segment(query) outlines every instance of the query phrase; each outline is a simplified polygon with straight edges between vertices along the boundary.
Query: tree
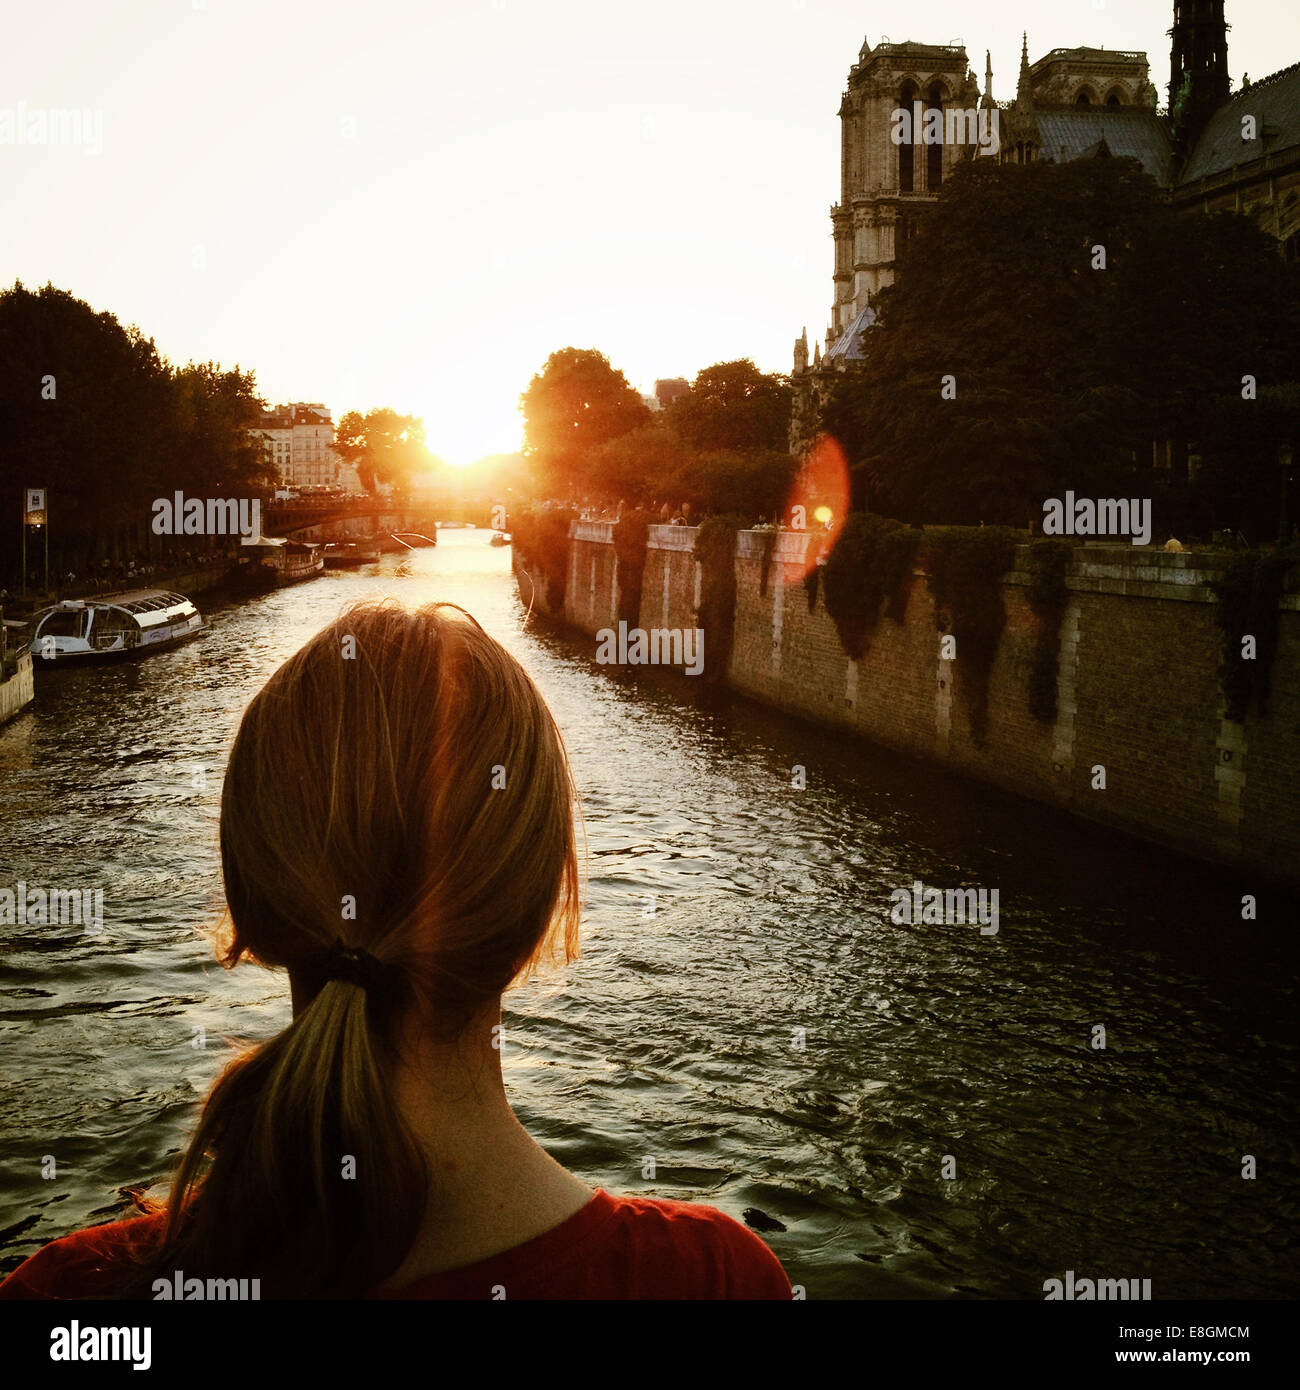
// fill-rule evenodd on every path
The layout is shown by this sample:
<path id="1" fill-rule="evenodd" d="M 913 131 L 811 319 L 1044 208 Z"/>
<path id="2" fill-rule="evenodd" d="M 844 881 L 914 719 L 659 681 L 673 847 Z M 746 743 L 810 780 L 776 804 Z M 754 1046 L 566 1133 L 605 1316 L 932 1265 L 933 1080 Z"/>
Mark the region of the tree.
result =
<path id="1" fill-rule="evenodd" d="M 355 467 L 364 490 L 372 493 L 377 483 L 409 487 L 414 476 L 430 469 L 434 462 L 425 444 L 423 420 L 415 416 L 400 414 L 391 408 L 383 407 L 370 410 L 363 416 L 357 411 L 346 412 L 337 423 L 335 434 L 335 450 Z"/>
<path id="2" fill-rule="evenodd" d="M 249 431 L 256 427 L 262 410 L 253 375 L 238 368 L 226 370 L 211 362 L 203 364 L 191 363 L 173 374 L 171 437 L 163 482 L 192 496 L 258 497 L 274 489 L 278 473 L 267 455 L 262 439 Z"/>
<path id="3" fill-rule="evenodd" d="M 792 398 L 789 383 L 781 376 L 763 373 L 747 358 L 706 367 L 697 376 L 689 391 L 674 401 L 666 413 L 669 425 L 679 437 L 697 451 L 768 451 L 787 452 Z"/>
<path id="4" fill-rule="evenodd" d="M 0 417 L 5 421 L 0 473 L 7 522 L 10 504 L 24 484 L 49 487 L 60 539 L 95 524 L 112 525 L 147 516 L 144 480 L 137 473 L 156 466 L 159 440 L 165 427 L 168 392 L 167 370 L 153 345 L 134 329 L 124 329 L 111 314 L 100 313 L 51 284 L 33 293 L 18 283 L 0 295 Z"/>
<path id="5" fill-rule="evenodd" d="M 772 521 L 782 515 L 797 473 L 797 462 L 786 452 L 754 450 L 746 453 L 716 451 L 694 455 L 672 480 L 670 494 L 673 503 L 689 502 L 693 516 L 737 514 L 756 520 L 762 517 Z"/>
<path id="6" fill-rule="evenodd" d="M 677 506 L 684 499 L 678 496 L 678 478 L 691 462 L 691 452 L 666 425 L 660 413 L 644 425 L 608 441 L 594 450 L 589 459 L 587 476 L 590 486 L 602 497 L 640 504 L 669 501 Z"/>
<path id="7" fill-rule="evenodd" d="M 854 505 L 908 520 L 1024 524 L 1042 517 L 1042 501 L 1070 489 L 1085 495 L 1116 495 L 1138 484 L 1149 497 L 1151 440 L 1187 438 L 1200 396 L 1222 391 L 1250 370 L 1273 382 L 1294 374 L 1284 346 L 1300 332 L 1300 282 L 1259 229 L 1236 215 L 1210 218 L 1174 212 L 1136 161 L 1100 157 L 1061 165 L 997 166 L 979 161 L 959 167 L 900 259 L 897 283 L 880 296 L 880 326 L 870 331 L 867 362 L 835 384 L 825 416 L 854 466 Z"/>
<path id="8" fill-rule="evenodd" d="M 524 416 L 525 453 L 536 460 L 545 483 L 556 495 L 580 491 L 591 483 L 590 465 L 593 453 L 603 445 L 648 423 L 652 413 L 627 381 L 623 373 L 613 368 L 602 352 L 567 347 L 552 353 L 541 371 L 533 377 L 519 404 Z"/>
<path id="9" fill-rule="evenodd" d="M 1256 399 L 1243 399 L 1241 392 L 1201 398 L 1196 419 L 1201 466 L 1195 478 L 1195 494 L 1212 526 L 1243 532 L 1251 541 L 1287 540 L 1300 519 L 1300 488 L 1295 474 L 1300 461 L 1300 384 L 1261 387 Z"/>
<path id="10" fill-rule="evenodd" d="M 111 313 L 101 312 L 50 284 L 34 292 L 19 283 L 0 293 L 0 415 L 4 432 L 0 447 L 0 556 L 15 565 L 20 548 L 16 501 L 23 486 L 45 486 L 50 492 L 51 558 L 55 571 L 85 574 L 87 561 L 123 547 L 136 551 L 161 545 L 152 532 L 153 500 L 180 490 L 192 496 L 258 496 L 271 481 L 261 445 L 248 432 L 261 408 L 252 374 L 210 363 L 174 369 L 136 326 L 123 327 Z"/>

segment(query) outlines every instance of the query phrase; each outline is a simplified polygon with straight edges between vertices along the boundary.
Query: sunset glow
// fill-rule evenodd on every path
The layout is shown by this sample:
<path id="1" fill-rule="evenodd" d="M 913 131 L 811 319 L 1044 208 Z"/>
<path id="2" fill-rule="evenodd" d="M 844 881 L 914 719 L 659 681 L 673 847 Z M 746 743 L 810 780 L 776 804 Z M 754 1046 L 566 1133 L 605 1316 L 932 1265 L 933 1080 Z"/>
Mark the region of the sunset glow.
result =
<path id="1" fill-rule="evenodd" d="M 762 7 L 762 22 L 743 22 L 744 7 L 668 0 L 650 11 L 575 0 L 554 4 L 490 3 L 267 6 L 244 0 L 136 6 L 72 23 L 64 4 L 23 10 L 23 38 L 0 52 L 5 99 L 101 111 L 102 151 L 3 146 L 8 219 L 4 260 L 8 280 L 69 285 L 91 305 L 142 325 L 172 360 L 219 361 L 253 370 L 268 401 L 326 401 L 335 414 L 383 405 L 424 415 L 429 448 L 455 465 L 520 446 L 519 395 L 553 349 L 597 346 L 644 393 L 658 377 L 692 376 L 708 364 L 749 356 L 765 371 L 789 371 L 793 342 L 806 324 L 812 342 L 825 336 L 833 270 L 824 206 L 839 183 L 838 97 L 846 54 L 880 38 L 881 14 L 843 0 Z M 998 97 L 1014 94 L 1024 14 L 945 3 L 929 9 L 926 30 L 964 36 L 979 64 L 990 47 Z M 1300 47 L 1300 11 L 1268 0 L 1242 0 L 1233 9 L 1233 71 L 1263 74 Z M 1069 9 L 1068 42 L 1144 50 L 1169 27 L 1166 0 Z"/>

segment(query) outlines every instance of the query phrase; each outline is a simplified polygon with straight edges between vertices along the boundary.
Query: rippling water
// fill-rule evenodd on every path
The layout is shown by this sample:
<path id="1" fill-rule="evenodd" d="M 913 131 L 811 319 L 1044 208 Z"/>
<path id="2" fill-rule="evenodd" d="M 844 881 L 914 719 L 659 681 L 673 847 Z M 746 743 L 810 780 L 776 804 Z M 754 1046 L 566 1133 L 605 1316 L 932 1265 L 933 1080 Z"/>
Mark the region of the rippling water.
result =
<path id="1" fill-rule="evenodd" d="M 0 1271 L 59 1234 L 123 1210 L 119 1188 L 162 1176 L 223 1058 L 221 1038 L 269 1036 L 290 1018 L 286 982 L 253 966 L 221 971 L 202 932 L 218 916 L 217 814 L 226 750 L 244 705 L 275 667 L 351 599 L 379 592 L 460 602 L 525 662 L 561 723 L 580 786 L 591 858 L 583 959 L 560 980 L 523 989 L 507 1001 L 506 1082 L 525 1125 L 568 1167 L 610 1190 L 707 1200 L 738 1216 L 753 1208 L 784 1227 L 763 1233 L 810 1297 L 1042 1296 L 1043 1280 L 1065 1274 L 1152 1278 L 1155 1297 L 1278 1296 L 1300 1293 L 1294 1241 L 1300 1173 L 1291 1103 L 1297 1089 L 1295 902 L 1017 800 L 666 675 L 594 666 L 592 646 L 526 623 L 504 551 L 488 548 L 486 532 L 443 532 L 440 547 L 229 606 L 201 600 L 208 628 L 195 642 L 136 664 L 54 674 L 42 681 L 34 711 L 0 731 L 0 885 L 103 886 L 106 932 L 0 925 Z M 998 887 L 1002 929 L 892 925 L 889 892 L 912 883 Z M 1240 921 L 1240 894 L 1261 892 L 1260 921 Z M 1259 1162 L 1255 1181 L 1240 1177 L 1245 1153 Z M 807 767 L 807 790 L 792 789 L 794 764 Z M 1107 1050 L 1090 1047 L 1097 1023 L 1107 1027 Z M 956 1158 L 956 1179 L 941 1177 L 943 1156 Z"/>

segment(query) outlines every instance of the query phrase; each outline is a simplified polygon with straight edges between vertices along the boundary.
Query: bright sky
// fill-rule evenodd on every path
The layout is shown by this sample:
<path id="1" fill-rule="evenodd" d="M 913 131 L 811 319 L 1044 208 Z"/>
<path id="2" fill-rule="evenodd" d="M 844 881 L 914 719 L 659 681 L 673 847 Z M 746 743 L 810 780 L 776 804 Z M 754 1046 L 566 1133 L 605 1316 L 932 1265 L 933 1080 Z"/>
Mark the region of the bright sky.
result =
<path id="1" fill-rule="evenodd" d="M 429 447 L 456 463 L 519 446 L 518 395 L 555 347 L 600 348 L 637 388 L 743 355 L 786 372 L 800 327 L 824 335 L 832 296 L 829 207 L 839 195 L 839 96 L 864 38 L 964 43 L 982 84 L 985 48 L 993 50 L 995 96 L 1013 95 L 1023 27 L 1034 59 L 1058 45 L 1146 50 L 1164 100 L 1173 0 L 1008 0 L 996 7 L 940 2 L 896 7 L 845 0 L 439 0 L 44 0 L 10 9 L 0 50 L 0 113 L 78 107 L 102 114 L 102 150 L 0 143 L 0 284 L 51 282 L 145 330 L 167 356 L 251 367 L 267 399 L 325 401 L 335 412 L 384 404 L 425 417 Z M 1230 73 L 1259 78 L 1300 58 L 1300 7 L 1291 0 L 1228 0 Z"/>

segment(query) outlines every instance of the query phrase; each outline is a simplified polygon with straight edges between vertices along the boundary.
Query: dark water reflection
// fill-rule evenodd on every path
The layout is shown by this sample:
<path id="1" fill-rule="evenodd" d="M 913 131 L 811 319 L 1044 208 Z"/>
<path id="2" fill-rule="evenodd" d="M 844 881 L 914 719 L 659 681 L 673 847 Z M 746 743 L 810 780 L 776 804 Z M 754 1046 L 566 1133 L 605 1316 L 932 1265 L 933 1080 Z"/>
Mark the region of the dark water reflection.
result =
<path id="1" fill-rule="evenodd" d="M 0 1260 L 7 1269 L 44 1240 L 119 1209 L 118 1187 L 161 1175 L 221 1062 L 223 1036 L 265 1037 L 289 1018 L 284 982 L 254 968 L 222 972 L 198 931 L 217 915 L 216 816 L 226 749 L 242 708 L 273 668 L 352 598 L 378 591 L 461 602 L 526 662 L 563 726 L 582 792 L 591 857 L 584 958 L 563 978 L 513 995 L 507 1015 L 507 1081 L 525 1123 L 566 1165 L 612 1190 L 708 1199 L 735 1215 L 754 1207 L 786 1226 L 766 1236 L 811 1297 L 1039 1296 L 1049 1276 L 1151 1277 L 1156 1297 L 1296 1294 L 1297 1153 L 1289 1099 L 1297 1092 L 1295 903 L 1195 865 L 665 675 L 633 678 L 592 664 L 592 649 L 525 623 L 503 552 L 462 531 L 431 551 L 227 607 L 205 602 L 205 636 L 148 662 L 50 677 L 33 712 L 0 732 L 0 882 L 104 887 L 106 932 L 96 939 L 74 929 L 0 926 Z M 998 887 L 1002 930 L 891 924 L 888 894 L 912 883 Z M 1260 922 L 1240 921 L 1242 892 L 1261 892 Z M 1260 1177 L 1242 1181 L 1241 1154 L 1255 1154 Z M 1104 1053 L 1089 1046 L 1097 1023 L 1109 1034 Z M 807 790 L 791 787 L 793 765 L 807 767 Z M 56 1156 L 57 1178 L 41 1178 L 45 1154 Z"/>

